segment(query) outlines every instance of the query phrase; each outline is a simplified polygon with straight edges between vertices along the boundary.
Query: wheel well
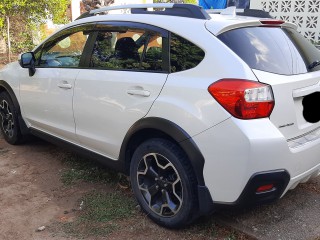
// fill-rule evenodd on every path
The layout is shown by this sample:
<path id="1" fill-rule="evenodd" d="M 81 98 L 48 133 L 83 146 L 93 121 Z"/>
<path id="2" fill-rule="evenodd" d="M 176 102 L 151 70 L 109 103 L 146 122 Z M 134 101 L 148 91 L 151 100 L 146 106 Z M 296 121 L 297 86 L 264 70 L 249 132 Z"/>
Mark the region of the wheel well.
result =
<path id="1" fill-rule="evenodd" d="M 9 84 L 2 80 L 0 80 L 0 93 L 5 92 L 8 94 L 12 101 L 15 107 L 16 111 L 18 115 L 18 119 L 20 127 L 20 130 L 22 134 L 28 134 L 29 132 L 29 130 L 25 122 L 22 117 L 21 112 L 20 106 L 16 97 L 12 89 Z"/>
<path id="2" fill-rule="evenodd" d="M 162 138 L 167 139 L 176 143 L 173 138 L 172 138 L 160 130 L 147 128 L 148 129 L 142 129 L 132 135 L 128 143 L 126 148 L 125 159 L 125 168 L 126 174 L 128 174 L 129 176 L 130 170 L 130 165 L 132 156 L 136 148 L 145 141 L 152 138 Z"/>
<path id="3" fill-rule="evenodd" d="M 7 91 L 3 86 L 0 86 L 0 93 L 4 92 L 8 92 Z"/>
<path id="4" fill-rule="evenodd" d="M 190 166 L 193 166 L 188 158 L 188 156 L 184 149 L 180 146 L 179 142 L 177 142 L 174 138 L 162 131 L 157 129 L 148 128 L 146 129 L 142 129 L 132 135 L 128 143 L 126 148 L 125 159 L 125 172 L 128 176 L 130 173 L 130 165 L 132 156 L 136 148 L 141 144 L 147 140 L 153 138 L 159 138 L 166 139 L 176 144 L 186 155 L 189 162 Z M 195 177 L 196 175 L 194 169 L 193 168 L 193 173 Z M 196 176 L 195 179 L 197 179 Z"/>
<path id="5" fill-rule="evenodd" d="M 18 103 L 15 95 L 13 91 L 9 85 L 5 82 L 4 81 L 0 81 L 0 93 L 5 92 L 8 94 L 12 101 L 18 113 L 20 114 L 20 107 Z"/>

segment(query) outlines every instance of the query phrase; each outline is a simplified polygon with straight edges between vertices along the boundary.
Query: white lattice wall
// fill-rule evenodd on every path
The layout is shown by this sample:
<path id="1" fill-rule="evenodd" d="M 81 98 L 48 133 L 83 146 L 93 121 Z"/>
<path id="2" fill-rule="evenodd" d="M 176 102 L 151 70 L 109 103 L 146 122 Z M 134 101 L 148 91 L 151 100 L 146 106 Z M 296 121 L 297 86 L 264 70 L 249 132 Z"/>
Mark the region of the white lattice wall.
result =
<path id="1" fill-rule="evenodd" d="M 306 38 L 315 42 L 320 42 L 320 0 L 251 0 L 250 4 L 250 8 L 255 9 L 262 9 L 269 12 L 273 16 L 280 19 L 292 22 L 298 25 L 298 29 Z"/>

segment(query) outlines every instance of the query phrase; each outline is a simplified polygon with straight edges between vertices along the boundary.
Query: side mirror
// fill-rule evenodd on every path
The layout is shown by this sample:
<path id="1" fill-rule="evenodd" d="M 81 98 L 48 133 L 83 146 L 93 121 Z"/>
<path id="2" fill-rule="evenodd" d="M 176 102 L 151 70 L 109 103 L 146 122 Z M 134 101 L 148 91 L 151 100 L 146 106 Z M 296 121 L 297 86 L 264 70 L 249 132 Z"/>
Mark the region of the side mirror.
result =
<path id="1" fill-rule="evenodd" d="M 21 55 L 20 64 L 22 68 L 28 68 L 29 70 L 29 76 L 33 76 L 34 75 L 36 70 L 35 69 L 35 57 L 33 52 L 28 52 Z"/>

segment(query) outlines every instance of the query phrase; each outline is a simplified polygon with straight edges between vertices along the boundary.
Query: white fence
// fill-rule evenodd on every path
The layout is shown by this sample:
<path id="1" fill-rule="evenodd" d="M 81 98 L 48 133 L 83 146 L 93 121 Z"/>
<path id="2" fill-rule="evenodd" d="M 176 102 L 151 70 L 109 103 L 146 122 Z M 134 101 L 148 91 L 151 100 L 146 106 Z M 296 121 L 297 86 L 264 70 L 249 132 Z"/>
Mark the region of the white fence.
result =
<path id="1" fill-rule="evenodd" d="M 250 4 L 250 8 L 255 9 L 262 9 L 269 12 L 273 16 L 280 19 L 292 22 L 298 25 L 298 30 L 308 39 L 319 44 L 320 44 L 320 0 L 251 0 Z"/>

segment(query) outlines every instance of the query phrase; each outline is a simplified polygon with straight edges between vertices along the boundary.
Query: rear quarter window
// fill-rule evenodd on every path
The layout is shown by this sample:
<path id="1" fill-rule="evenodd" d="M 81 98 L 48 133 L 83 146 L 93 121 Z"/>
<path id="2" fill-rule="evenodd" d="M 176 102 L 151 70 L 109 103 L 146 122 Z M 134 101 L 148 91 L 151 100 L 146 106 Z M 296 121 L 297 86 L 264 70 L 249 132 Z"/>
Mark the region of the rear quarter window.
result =
<path id="1" fill-rule="evenodd" d="M 283 28 L 272 27 L 249 27 L 232 30 L 221 34 L 217 37 L 224 43 L 248 64 L 251 68 L 268 72 L 286 75 L 290 75 L 306 73 L 312 71 L 316 71 L 320 70 L 320 66 L 309 68 L 313 62 L 320 60 L 320 51 L 300 34 L 296 30 Z"/>
<path id="2" fill-rule="evenodd" d="M 170 44 L 170 65 L 171 73 L 178 72 L 190 69 L 196 67 L 204 58 L 205 54 L 203 50 L 194 44 L 187 40 L 182 37 L 175 34 L 171 33 Z"/>

